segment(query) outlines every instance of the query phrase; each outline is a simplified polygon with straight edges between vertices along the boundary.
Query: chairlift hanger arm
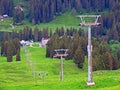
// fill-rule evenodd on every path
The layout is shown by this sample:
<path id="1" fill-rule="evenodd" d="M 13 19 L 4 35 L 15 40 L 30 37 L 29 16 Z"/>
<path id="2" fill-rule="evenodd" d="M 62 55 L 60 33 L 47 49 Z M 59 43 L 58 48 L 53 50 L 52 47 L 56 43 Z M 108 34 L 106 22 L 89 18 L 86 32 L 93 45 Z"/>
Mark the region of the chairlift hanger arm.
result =
<path id="1" fill-rule="evenodd" d="M 68 51 L 68 49 L 55 49 L 54 51 L 56 52 L 63 51 Z"/>
<path id="2" fill-rule="evenodd" d="M 57 53 L 53 56 L 56 57 L 67 56 L 68 54 L 67 53 L 68 49 L 55 49 L 54 51 Z M 65 52 L 63 54 L 59 53 L 61 52 Z"/>
<path id="3" fill-rule="evenodd" d="M 79 16 L 76 16 L 80 18 L 82 22 L 79 24 L 82 26 L 91 26 L 100 25 L 100 23 L 97 23 L 100 16 L 101 18 L 101 15 L 100 15 L 77 15 Z M 91 18 L 95 18 L 95 21 L 90 23 L 86 23 L 84 19 L 86 17 Z"/>
<path id="4" fill-rule="evenodd" d="M 79 16 L 75 16 L 80 18 L 83 17 L 101 17 L 101 15 L 77 15 Z"/>
<path id="5" fill-rule="evenodd" d="M 81 24 L 84 24 L 85 22 L 84 18 L 82 17 L 80 17 L 82 22 Z"/>
<path id="6" fill-rule="evenodd" d="M 95 24 L 97 24 L 98 20 L 99 17 L 96 17 Z"/>

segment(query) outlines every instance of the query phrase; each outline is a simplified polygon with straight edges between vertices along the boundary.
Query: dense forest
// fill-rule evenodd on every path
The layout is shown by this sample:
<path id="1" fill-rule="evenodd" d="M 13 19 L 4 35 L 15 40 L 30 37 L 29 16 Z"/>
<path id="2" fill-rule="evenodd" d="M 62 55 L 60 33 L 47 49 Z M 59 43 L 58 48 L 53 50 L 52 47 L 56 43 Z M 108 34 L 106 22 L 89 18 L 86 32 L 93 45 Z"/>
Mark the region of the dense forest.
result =
<path id="1" fill-rule="evenodd" d="M 112 40 L 110 39 L 116 40 L 120 40 L 119 36 L 120 34 L 120 15 L 120 1 L 118 0 L 95 0 L 97 1 L 91 0 L 25 0 L 19 0 L 19 2 L 15 7 L 13 0 L 0 0 L 0 15 L 7 14 L 13 17 L 13 24 L 19 23 L 17 24 L 23 23 L 23 21 L 25 18 L 29 19 L 30 22 L 34 24 L 42 23 L 44 22 L 48 22 L 54 19 L 55 16 L 60 15 L 65 12 L 65 11 L 70 10 L 74 8 L 79 14 L 83 14 L 84 11 L 88 12 L 87 13 L 91 12 L 95 12 L 97 14 L 100 12 L 109 11 L 108 13 L 104 14 L 102 14 L 101 21 L 100 21 L 102 25 L 100 26 L 102 27 L 94 28 L 93 32 L 94 36 L 99 36 L 108 35 L 107 39 Z M 28 5 L 23 5 L 23 3 L 26 1 L 26 4 Z M 26 13 L 27 11 L 27 15 Z"/>
<path id="2" fill-rule="evenodd" d="M 55 34 L 53 35 L 52 36 L 49 42 L 48 43 L 46 51 L 46 57 L 53 57 L 55 55 L 55 51 L 53 50 L 58 49 L 68 49 L 68 57 L 67 55 L 66 60 L 72 59 L 76 63 L 79 68 L 83 68 L 83 64 L 85 60 L 85 56 L 87 55 L 87 37 L 86 33 L 84 33 L 82 29 L 77 30 L 73 28 L 74 29 L 70 28 L 72 29 L 67 29 L 65 33 L 64 30 L 64 28 L 60 28 L 62 29 L 57 30 Z M 113 52 L 109 45 L 108 41 L 106 39 L 98 37 L 99 38 L 93 38 L 92 42 L 93 44 L 93 70 L 99 70 L 103 69 L 104 71 L 104 69 L 111 70 L 118 69 L 120 66 L 120 49 L 118 48 Z"/>
<path id="3" fill-rule="evenodd" d="M 0 0 L 0 15 L 2 15 L 6 14 L 10 16 L 13 16 L 13 12 L 14 6 L 13 0 Z"/>
<path id="4" fill-rule="evenodd" d="M 1 15 L 6 14 L 8 14 L 10 16 L 16 16 L 16 15 L 13 14 L 17 14 L 18 17 L 24 17 L 22 16 L 21 16 L 20 11 L 18 9 L 22 10 L 21 11 L 21 13 L 26 9 L 25 13 L 26 12 L 30 12 L 26 15 L 26 18 L 29 18 L 31 22 L 36 24 L 38 23 L 51 21 L 56 15 L 60 15 L 61 14 L 67 10 L 72 9 L 74 8 L 77 12 L 82 14 L 84 11 L 89 12 L 96 12 L 96 15 L 99 11 L 100 12 L 107 10 L 111 12 L 115 12 L 120 10 L 120 1 L 118 0 L 95 0 L 97 1 L 91 0 L 19 0 L 19 3 L 15 6 L 13 0 L 0 0 L 0 13 Z M 20 6 L 21 8 L 17 8 L 17 10 L 18 10 L 19 14 L 18 13 L 14 13 L 16 8 L 14 7 L 17 7 Z M 27 2 L 27 6 L 25 6 L 22 4 L 26 1 Z M 21 9 L 22 7 L 24 9 Z M 20 18 L 22 19 L 24 18 Z"/>
<path id="5" fill-rule="evenodd" d="M 13 60 L 13 56 L 17 55 L 16 56 L 16 61 L 20 61 L 21 60 L 20 55 L 20 43 L 18 38 L 11 39 L 9 35 L 9 33 L 4 33 L 2 40 L 3 39 L 2 41 L 1 39 L 1 51 L 0 51 L 2 56 L 8 57 L 7 58 L 7 62 L 12 62 Z"/>
<path id="6" fill-rule="evenodd" d="M 30 0 L 30 16 L 31 22 L 36 23 L 47 22 L 53 19 L 55 15 L 59 15 L 63 13 L 65 11 L 69 9 L 70 9 L 74 8 L 77 12 L 82 14 L 83 11 L 92 12 L 101 12 L 105 10 L 114 11 L 117 9 L 118 11 L 120 8 L 119 6 L 120 4 L 119 0 L 95 0 L 97 1 L 91 0 Z"/>

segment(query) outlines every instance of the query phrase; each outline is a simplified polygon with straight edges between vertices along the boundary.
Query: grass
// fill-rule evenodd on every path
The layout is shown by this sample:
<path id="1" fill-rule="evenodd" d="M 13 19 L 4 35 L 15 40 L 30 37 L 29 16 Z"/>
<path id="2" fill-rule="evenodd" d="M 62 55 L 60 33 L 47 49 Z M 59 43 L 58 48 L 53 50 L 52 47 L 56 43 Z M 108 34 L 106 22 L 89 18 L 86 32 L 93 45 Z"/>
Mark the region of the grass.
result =
<path id="1" fill-rule="evenodd" d="M 47 23 L 43 23 L 35 25 L 34 25 L 28 22 L 30 21 L 26 20 L 28 19 L 24 20 L 24 24 L 23 25 L 15 26 L 14 29 L 9 25 L 13 22 L 12 18 L 8 18 L 3 21 L 5 22 L 1 22 L 0 20 L 0 24 L 1 28 L 0 26 L 0 31 L 10 31 L 14 30 L 18 31 L 22 29 L 27 26 L 33 28 L 34 29 L 36 27 L 40 28 L 38 29 L 48 28 L 53 30 L 54 32 L 58 26 L 58 28 L 64 27 L 65 28 L 69 28 L 74 27 L 72 28 L 77 28 L 77 29 L 81 27 L 79 26 L 77 25 L 81 22 L 80 19 L 76 18 L 77 12 L 76 14 L 74 10 L 71 11 L 68 11 L 61 15 L 55 17 L 54 20 L 51 21 Z M 86 29 L 86 27 L 82 27 L 84 29 Z"/>
<path id="2" fill-rule="evenodd" d="M 0 20 L 0 31 L 10 31 L 14 30 L 18 31 L 22 29 L 27 26 L 33 28 L 33 30 L 36 26 L 37 27 L 42 30 L 44 28 L 53 29 L 51 30 L 55 31 L 57 27 L 60 28 L 62 27 L 67 28 L 72 28 L 70 27 L 74 28 L 79 29 L 77 28 L 82 28 L 86 30 L 88 28 L 86 27 L 82 27 L 77 25 L 82 21 L 80 19 L 76 17 L 76 15 L 80 15 L 73 9 L 71 10 L 69 10 L 58 16 L 54 16 L 56 17 L 51 21 L 47 23 L 42 23 L 35 25 L 31 24 L 27 18 L 26 20 L 25 18 L 24 23 L 23 25 L 15 26 L 14 29 L 9 25 L 13 22 L 12 18 L 8 18 L 3 21 L 5 22 L 1 22 Z M 89 21 L 93 21 L 95 19 L 89 18 L 85 19 L 85 20 Z M 94 12 L 90 12 L 92 13 L 83 13 L 87 15 L 88 14 L 97 14 Z M 105 12 L 100 12 L 99 14 L 107 13 L 107 11 L 103 11 Z M 28 6 L 24 5 L 22 5 L 26 7 Z M 14 2 L 17 3 L 17 1 Z M 25 2 L 24 4 L 26 4 Z"/>
<path id="3" fill-rule="evenodd" d="M 35 69 L 36 73 L 40 72 L 42 73 L 46 73 L 47 71 L 48 75 L 46 77 L 45 75 L 45 80 L 43 84 L 41 76 L 37 76 L 38 80 L 37 84 L 35 83 L 35 79 L 32 74 L 32 67 L 31 63 L 29 67 L 28 62 L 24 52 L 23 48 L 21 48 L 21 59 L 23 59 L 19 62 L 16 62 L 15 60 L 15 56 L 13 62 L 10 63 L 6 62 L 6 58 L 4 57 L 0 57 L 0 90 L 82 90 L 119 90 L 120 86 L 120 69 L 118 70 L 110 71 L 106 70 L 102 70 L 93 72 L 93 79 L 96 84 L 97 85 L 93 86 L 90 87 L 86 85 L 87 79 L 87 57 L 85 60 L 84 68 L 82 69 L 78 69 L 72 60 L 64 61 L 63 68 L 64 66 L 64 81 L 60 82 L 59 76 L 60 66 L 60 61 L 59 59 L 55 59 L 47 58 L 45 57 L 46 49 L 47 48 L 38 48 L 38 45 L 34 44 L 33 46 L 37 47 L 35 48 L 29 47 L 28 49 L 30 54 L 29 59 L 33 62 L 35 62 Z M 13 29 L 8 25 L 12 23 L 12 18 L 8 18 L 3 22 L 0 21 L 0 30 L 3 31 L 7 31 L 18 30 L 22 29 L 26 26 L 33 28 L 37 27 L 41 29 L 46 28 L 50 28 L 55 31 L 55 30 L 57 27 L 62 28 L 60 27 L 71 28 L 69 27 L 79 28 L 78 25 L 80 21 L 79 19 L 74 16 L 78 14 L 73 10 L 71 11 L 65 12 L 65 13 L 59 16 L 55 17 L 56 18 L 52 21 L 48 23 L 42 23 L 38 25 L 33 25 L 28 22 L 28 20 L 26 20 L 24 21 L 24 25 L 19 26 L 15 26 L 15 28 Z M 16 4 L 17 4 L 18 0 L 14 0 Z"/>
<path id="4" fill-rule="evenodd" d="M 19 0 L 13 0 L 15 6 L 16 5 L 19 3 Z"/>
<path id="5" fill-rule="evenodd" d="M 0 31 L 12 31 L 12 29 L 10 25 L 11 23 L 12 25 L 12 18 L 5 18 L 4 21 L 0 21 Z"/>
<path id="6" fill-rule="evenodd" d="M 54 32 L 58 26 L 58 28 L 62 28 L 61 27 L 67 28 L 71 28 L 71 27 L 75 28 L 79 29 L 77 28 L 82 28 L 86 30 L 88 28 L 84 27 L 81 27 L 77 25 L 82 21 L 80 19 L 76 18 L 76 15 L 79 15 L 79 13 L 77 13 L 75 9 L 71 9 L 73 10 L 68 10 L 60 15 L 59 16 L 55 16 L 55 18 L 51 21 L 47 23 L 41 23 L 37 25 L 34 25 L 30 23 L 28 19 L 26 19 L 24 20 L 24 24 L 19 26 L 15 26 L 14 30 L 10 25 L 11 24 L 13 23 L 13 19 L 12 18 L 8 18 L 3 21 L 5 22 L 1 22 L 0 20 L 0 31 L 10 31 L 15 30 L 18 31 L 22 29 L 27 26 L 33 28 L 38 27 L 39 29 L 48 28 L 53 30 Z M 15 7 L 17 4 L 21 4 L 23 7 L 23 8 L 27 9 L 25 11 L 25 15 L 26 17 L 28 13 L 28 9 L 27 11 L 29 5 L 28 1 L 22 0 L 20 0 L 22 2 L 18 2 L 20 1 L 18 0 L 13 0 Z M 98 14 L 103 15 L 101 14 L 109 13 L 109 10 L 104 10 L 103 12 L 95 13 L 97 12 L 93 12 L 87 13 L 89 12 L 85 10 L 81 11 L 84 13 L 82 14 L 90 14 L 88 15 L 94 14 Z M 93 19 L 88 19 L 86 20 L 90 21 Z"/>
<path id="7" fill-rule="evenodd" d="M 84 70 L 78 69 L 72 60 L 64 61 L 64 65 L 63 63 L 64 69 L 64 81 L 60 82 L 59 77 L 59 67 L 60 67 L 59 63 L 59 59 L 54 59 L 46 58 L 45 55 L 46 49 L 44 48 L 35 48 L 29 47 L 28 50 L 31 55 L 29 57 L 32 62 L 35 62 L 35 71 L 44 73 L 48 72 L 48 74 L 49 75 L 45 76 L 45 80 L 43 84 L 43 81 L 42 83 L 41 76 L 37 76 L 38 80 L 38 82 L 36 85 L 35 80 L 32 74 L 32 72 L 31 65 L 29 68 L 28 66 L 25 55 L 22 47 L 21 52 L 21 56 L 22 60 L 19 62 L 14 61 L 10 63 L 6 62 L 6 59 L 3 57 L 1 57 L 0 62 L 0 90 L 82 90 L 80 89 L 87 90 L 119 90 L 120 86 L 120 70 L 109 71 L 107 70 L 95 71 L 93 74 L 93 79 L 96 84 L 97 85 L 93 86 L 90 87 L 86 85 L 87 77 L 87 73 L 86 69 Z M 15 60 L 15 57 L 14 58 Z"/>

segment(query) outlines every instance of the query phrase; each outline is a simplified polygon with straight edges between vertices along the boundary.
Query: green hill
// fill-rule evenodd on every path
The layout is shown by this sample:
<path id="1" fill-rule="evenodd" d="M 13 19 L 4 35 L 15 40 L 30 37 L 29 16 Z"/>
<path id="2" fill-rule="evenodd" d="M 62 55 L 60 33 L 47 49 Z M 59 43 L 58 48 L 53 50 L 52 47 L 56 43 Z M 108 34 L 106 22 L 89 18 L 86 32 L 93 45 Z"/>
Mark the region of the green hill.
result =
<path id="1" fill-rule="evenodd" d="M 60 66 L 59 62 L 60 63 L 59 59 L 55 59 L 45 58 L 45 54 L 46 50 L 45 48 L 35 48 L 29 47 L 28 50 L 30 54 L 29 58 L 32 62 L 36 62 L 35 63 L 34 67 L 36 72 L 48 73 L 48 75 L 46 76 L 43 84 L 41 76 L 37 76 L 37 84 L 35 83 L 35 79 L 32 74 L 32 66 L 28 66 L 28 63 L 27 63 L 25 54 L 23 48 L 21 50 L 21 54 L 22 60 L 19 62 L 13 61 L 15 62 L 8 63 L 4 57 L 1 57 L 0 62 L 0 90 L 69 90 L 82 90 L 80 89 L 89 90 L 118 90 L 120 87 L 120 70 L 110 71 L 104 70 L 106 71 L 95 71 L 93 74 L 93 78 L 96 85 L 90 87 L 86 85 L 87 77 L 87 70 L 85 69 L 82 70 L 77 68 L 75 64 L 74 64 L 72 60 L 64 61 L 63 68 L 64 66 L 64 79 L 61 83 L 59 77 Z M 86 67 L 88 66 L 83 66 Z M 15 57 L 14 58 L 15 60 Z"/>
<path id="2" fill-rule="evenodd" d="M 71 28 L 71 27 L 75 28 L 79 28 L 81 27 L 77 25 L 81 22 L 80 19 L 76 18 L 77 13 L 74 9 L 69 11 L 68 11 L 61 15 L 55 17 L 54 20 L 51 21 L 47 23 L 43 23 L 35 25 L 31 24 L 27 19 L 25 21 L 24 19 L 24 24 L 22 25 L 16 26 L 13 28 L 9 25 L 12 24 L 13 20 L 12 18 L 8 18 L 3 21 L 5 22 L 1 22 L 0 20 L 0 27 L 1 25 L 0 30 L 3 31 L 8 31 L 17 30 L 17 31 L 24 28 L 24 27 L 28 26 L 32 28 L 38 27 L 39 29 L 48 28 L 54 30 L 52 31 L 56 30 L 57 26 L 59 28 L 63 27 L 66 28 Z"/>
<path id="3" fill-rule="evenodd" d="M 93 74 L 93 81 L 97 84 L 94 86 L 87 86 L 86 84 L 88 76 L 87 75 L 87 59 L 85 60 L 83 69 L 79 69 L 72 60 L 64 60 L 63 62 L 64 76 L 64 80 L 60 82 L 60 74 L 59 76 L 60 68 L 60 60 L 58 59 L 45 58 L 46 50 L 46 48 L 30 47 L 28 47 L 29 54 L 27 57 L 23 49 L 22 47 L 21 50 L 21 61 L 16 63 L 15 59 L 15 55 L 14 57 L 14 61 L 12 62 L 7 62 L 5 57 L 1 56 L 0 57 L 0 90 L 82 90 L 119 90 L 120 88 L 120 69 L 116 70 L 104 70 L 94 71 Z M 23 1 L 20 4 L 27 10 L 23 13 L 25 14 L 25 19 L 23 25 L 19 25 L 12 28 L 10 24 L 14 23 L 13 22 L 13 18 L 12 17 L 8 18 L 5 18 L 4 22 L 0 21 L 0 31 L 10 31 L 14 30 L 18 31 L 22 29 L 27 26 L 34 29 L 37 26 L 40 30 L 44 28 L 48 28 L 53 30 L 54 32 L 57 27 L 60 28 L 62 27 L 67 28 L 71 28 L 71 27 L 75 28 L 79 28 L 78 24 L 80 23 L 80 19 L 76 18 L 76 14 L 77 16 L 78 14 L 75 9 L 64 11 L 64 13 L 59 13 L 58 17 L 55 13 L 54 15 L 56 15 L 52 21 L 46 23 L 42 23 L 34 25 L 29 22 L 28 18 L 26 18 L 26 17 L 28 13 L 28 5 L 29 5 L 27 0 L 14 0 L 14 5 L 16 6 L 17 5 L 19 1 Z M 98 12 L 101 14 L 109 12 L 108 7 L 111 6 L 110 8 L 114 10 L 118 7 L 117 4 L 113 3 L 111 3 L 115 1 L 111 1 L 109 4 L 107 3 L 104 4 L 108 6 L 107 8 L 103 8 L 102 12 Z M 89 13 L 90 14 L 95 14 L 98 8 L 95 7 L 100 7 L 98 4 L 99 0 L 98 1 L 96 0 L 96 5 L 92 7 L 97 9 L 95 10 L 91 10 L 95 12 Z M 114 52 L 118 46 L 119 48 L 119 44 L 112 44 L 110 45 L 113 49 Z M 42 80 L 42 76 L 39 76 L 38 73 L 48 74 L 44 79 L 44 83 Z M 87 8 L 84 12 L 84 8 L 82 14 L 89 14 L 85 12 L 90 9 L 87 6 Z M 36 79 L 34 75 L 33 77 L 33 72 L 37 73 L 36 74 Z M 111 17 L 107 18 L 108 20 L 113 21 L 109 18 L 113 17 L 110 15 Z M 26 59 L 30 59 L 30 64 Z M 113 16 L 118 16 L 117 15 L 117 14 L 113 14 Z M 88 5 L 84 4 L 83 6 L 85 7 Z M 80 27 L 85 29 L 87 29 L 84 27 Z M 109 1 L 110 0 L 106 0 L 106 2 Z M 112 7 L 116 5 L 117 7 Z M 115 18 L 118 23 L 117 18 Z M 76 3 L 75 7 L 78 4 Z M 76 0 L 74 1 L 78 1 L 80 0 Z"/>

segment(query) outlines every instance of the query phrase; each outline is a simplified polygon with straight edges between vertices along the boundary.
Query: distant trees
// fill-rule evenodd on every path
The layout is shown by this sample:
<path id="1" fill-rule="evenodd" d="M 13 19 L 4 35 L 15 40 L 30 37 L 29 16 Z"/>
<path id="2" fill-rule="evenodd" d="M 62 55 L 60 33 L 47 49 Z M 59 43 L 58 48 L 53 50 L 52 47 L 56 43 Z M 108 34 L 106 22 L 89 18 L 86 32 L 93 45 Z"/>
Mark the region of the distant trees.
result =
<path id="1" fill-rule="evenodd" d="M 19 39 L 16 38 L 15 39 L 11 39 L 9 33 L 4 33 L 4 35 L 3 35 L 2 44 L 1 44 L 1 54 L 2 56 L 6 56 L 7 57 L 7 60 L 8 62 L 12 62 L 13 59 L 12 57 L 15 55 L 16 55 L 16 61 L 20 61 L 20 42 L 19 42 Z M 9 37 L 9 39 L 7 37 Z M 7 36 L 8 35 L 8 36 Z"/>
<path id="2" fill-rule="evenodd" d="M 54 15 L 54 0 L 30 0 L 30 19 L 33 24 L 35 24 L 43 22 L 47 22 L 53 19 Z"/>
<path id="3" fill-rule="evenodd" d="M 20 49 L 17 49 L 16 57 L 16 61 L 20 61 L 21 60 L 20 53 Z"/>
<path id="4" fill-rule="evenodd" d="M 0 0 L 0 15 L 6 14 L 10 16 L 14 15 L 13 14 L 13 9 L 14 7 L 13 0 Z"/>
<path id="5" fill-rule="evenodd" d="M 108 47 L 107 43 L 103 42 L 100 44 L 99 43 L 95 45 L 93 52 L 93 68 L 94 70 L 98 70 L 101 69 L 99 70 L 103 69 L 104 71 L 104 69 L 113 70 L 118 68 L 119 64 L 118 63 L 118 59 L 116 59 L 116 55 L 115 57 L 112 52 L 110 50 L 109 45 Z"/>
<path id="6" fill-rule="evenodd" d="M 83 66 L 84 61 L 85 57 L 84 52 L 80 46 L 79 45 L 76 51 L 75 50 L 74 58 L 73 58 L 75 63 L 77 64 L 79 68 L 82 68 Z"/>
<path id="7" fill-rule="evenodd" d="M 19 32 L 13 30 L 12 32 L 3 32 L 1 33 L 5 33 L 1 35 L 0 39 L 2 39 L 2 41 L 7 41 L 5 40 L 10 41 L 8 40 L 18 38 L 19 40 L 23 40 L 27 41 L 28 40 L 32 40 L 36 42 L 41 41 L 43 37 L 44 38 L 50 38 L 53 34 L 52 30 L 47 28 L 44 28 L 40 30 L 39 28 L 35 27 L 34 29 L 30 28 L 28 26 L 24 27 L 21 31 L 20 29 Z"/>
<path id="8" fill-rule="evenodd" d="M 55 54 L 54 49 L 56 49 L 60 48 L 59 45 L 60 47 L 59 42 L 59 36 L 56 34 L 54 34 L 51 38 L 49 42 L 48 40 L 48 47 L 45 48 L 47 48 L 46 51 L 46 57 L 51 57 L 51 59 L 54 55 Z"/>
<path id="9" fill-rule="evenodd" d="M 51 21 L 54 17 L 55 15 L 59 15 L 65 11 L 65 10 L 69 10 L 75 8 L 75 9 L 77 12 L 82 13 L 83 11 L 92 12 L 90 11 L 95 12 L 101 12 L 105 10 L 107 10 L 112 11 L 112 12 L 116 10 L 116 9 L 119 10 L 120 4 L 119 0 L 95 0 L 97 1 L 91 0 L 30 0 L 30 11 L 29 9 L 30 15 L 30 19 L 33 24 L 35 24 L 43 22 L 47 22 Z"/>
<path id="10" fill-rule="evenodd" d="M 11 49 L 14 49 L 10 46 L 12 45 L 11 41 L 8 42 L 7 40 L 5 43 L 6 48 L 5 46 L 6 51 L 5 54 L 6 52 L 7 62 L 12 62 L 12 61 L 13 57 L 12 59 L 13 55 L 13 50 Z"/>
<path id="11" fill-rule="evenodd" d="M 13 24 L 23 24 L 24 17 L 24 13 L 23 8 L 19 5 L 15 7 L 13 13 Z"/>
<path id="12" fill-rule="evenodd" d="M 66 33 L 64 30 L 64 33 L 66 34 L 61 35 L 62 29 L 59 29 L 59 33 L 57 30 L 56 34 L 53 35 L 47 45 L 46 52 L 46 57 L 53 57 L 55 53 L 54 50 L 57 49 L 61 49 L 59 48 L 67 49 L 65 48 L 69 49 L 68 52 L 68 57 L 67 55 L 66 59 L 73 59 L 76 65 L 80 68 L 84 67 L 83 66 L 83 62 L 84 64 L 85 57 L 87 54 L 87 38 L 85 34 L 79 31 L 75 31 L 72 29 L 67 29 Z M 120 64 L 120 62 L 118 58 L 119 58 L 119 54 L 120 53 L 116 52 L 118 56 L 117 56 L 114 54 L 112 52 L 108 44 L 106 39 L 96 38 L 95 40 L 95 38 L 92 40 L 93 44 L 93 70 L 99 70 L 103 69 L 102 70 L 106 69 L 109 70 L 113 70 L 119 68 Z M 72 34 L 74 35 L 70 35 L 70 32 L 74 33 Z"/>
<path id="13" fill-rule="evenodd" d="M 103 14 L 100 20 L 101 24 L 101 26 L 97 27 L 93 27 L 92 30 L 92 35 L 96 37 L 104 36 L 107 40 L 109 42 L 112 40 L 116 41 L 120 41 L 120 35 L 119 37 L 120 33 L 120 28 L 119 30 L 120 24 L 119 25 L 120 20 L 120 16 L 119 18 L 120 11 L 116 9 L 116 10 L 106 14 Z"/>
<path id="14" fill-rule="evenodd" d="M 83 13 L 83 11 L 90 12 L 101 12 L 106 10 L 107 11 L 114 12 L 118 11 L 119 13 L 120 8 L 120 4 L 119 0 L 95 0 L 97 1 L 91 0 L 28 0 L 28 5 L 26 6 L 25 7 L 27 13 L 26 18 L 29 18 L 32 23 L 35 24 L 41 23 L 44 22 L 48 22 L 52 20 L 56 15 L 60 15 L 67 10 L 75 9 L 78 13 Z M 0 15 L 7 14 L 10 16 L 13 16 L 14 23 L 21 23 L 24 18 L 24 9 L 21 7 L 25 5 L 21 5 L 23 4 L 16 5 L 14 8 L 14 4 L 13 0 L 0 0 Z M 111 25 L 114 21 L 114 20 L 111 16 L 117 18 L 119 18 L 119 14 L 114 15 L 111 14 L 103 17 L 108 17 L 109 19 L 106 18 L 104 22 L 105 23 L 106 21 L 105 27 L 108 27 L 106 28 L 113 26 Z M 25 2 L 23 1 L 22 1 L 23 3 Z M 109 25 L 106 24 L 108 23 Z M 110 16 L 110 19 L 109 17 Z"/>
<path id="15" fill-rule="evenodd" d="M 49 28 L 45 28 L 41 30 L 39 28 L 35 27 L 34 29 L 27 27 L 23 28 L 25 29 L 18 31 L 20 32 L 15 34 L 15 33 L 16 32 L 12 32 L 13 35 L 18 37 L 20 40 L 27 40 L 25 41 L 30 40 L 32 40 L 36 42 L 39 41 L 41 41 L 42 38 L 50 38 L 48 37 L 52 36 L 52 31 L 50 30 L 47 29 Z M 13 33 L 14 33 L 14 34 L 13 34 Z"/>
<path id="16" fill-rule="evenodd" d="M 63 48 L 64 49 L 69 49 L 68 51 L 68 55 L 66 58 L 66 60 L 72 59 L 79 68 L 82 68 L 84 63 L 85 56 L 87 56 L 87 37 L 86 33 L 88 32 L 83 32 L 82 28 L 78 30 L 73 28 L 66 29 L 62 27 L 60 28 L 56 28 L 56 32 L 52 33 L 51 29 L 45 28 L 42 30 L 36 27 L 33 31 L 31 28 L 27 27 L 26 27 L 18 32 L 15 32 L 15 31 L 8 33 L 9 32 L 5 32 L 2 39 L 1 48 L 1 53 L 2 55 L 7 57 L 7 61 L 11 62 L 12 60 L 12 56 L 16 55 L 16 61 L 18 61 L 21 59 L 20 56 L 20 45 L 19 40 L 28 40 L 41 41 L 42 38 L 49 38 L 50 36 L 50 40 L 47 45 L 46 50 L 46 57 L 53 57 L 55 53 L 54 50 L 57 49 Z M 120 33 L 117 33 L 115 34 L 114 30 L 119 30 L 119 23 L 116 27 L 115 29 L 113 26 L 113 31 L 109 32 L 100 27 L 102 27 L 102 26 L 95 28 L 97 27 L 93 27 L 92 30 L 93 37 L 92 41 L 93 45 L 93 68 L 94 70 L 105 69 L 111 70 L 116 69 L 120 67 L 120 61 L 119 48 L 114 51 L 112 51 L 108 44 L 109 43 L 113 43 L 109 40 L 113 39 L 114 40 L 118 40 L 119 34 Z M 101 29 L 104 31 L 103 33 L 101 30 Z M 17 38 L 19 39 L 14 39 Z"/>

